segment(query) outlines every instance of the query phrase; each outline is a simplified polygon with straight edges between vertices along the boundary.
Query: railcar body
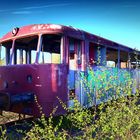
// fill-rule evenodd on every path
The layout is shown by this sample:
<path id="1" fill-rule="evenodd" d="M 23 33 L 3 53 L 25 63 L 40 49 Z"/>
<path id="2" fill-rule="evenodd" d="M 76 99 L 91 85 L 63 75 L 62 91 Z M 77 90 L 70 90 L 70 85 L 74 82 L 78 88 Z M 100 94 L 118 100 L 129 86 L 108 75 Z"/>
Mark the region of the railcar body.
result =
<path id="1" fill-rule="evenodd" d="M 72 105 L 71 91 L 75 95 L 76 95 L 82 106 L 86 106 L 86 96 L 82 87 L 81 79 L 78 79 L 80 70 L 83 74 L 87 73 L 88 65 L 90 65 L 94 70 L 98 67 L 102 66 L 106 67 L 108 64 L 114 67 L 131 69 L 139 66 L 139 62 L 135 58 L 135 54 L 133 49 L 117 43 L 69 26 L 65 26 L 53 24 L 37 24 L 33 25 L 30 25 L 19 28 L 15 28 L 10 32 L 3 36 L 0 40 L 1 47 L 0 64 L 1 62 L 0 71 L 0 110 L 6 110 L 29 115 L 40 116 L 40 110 L 48 117 L 53 110 L 57 105 L 57 110 L 54 115 L 58 115 L 66 113 L 66 111 L 62 106 L 58 99 L 59 99 L 69 107 Z M 138 59 L 140 58 L 140 53 L 136 50 Z M 137 74 L 139 78 L 139 71 Z M 140 83 L 138 78 L 138 84 Z M 100 58 L 100 61 L 97 60 Z"/>

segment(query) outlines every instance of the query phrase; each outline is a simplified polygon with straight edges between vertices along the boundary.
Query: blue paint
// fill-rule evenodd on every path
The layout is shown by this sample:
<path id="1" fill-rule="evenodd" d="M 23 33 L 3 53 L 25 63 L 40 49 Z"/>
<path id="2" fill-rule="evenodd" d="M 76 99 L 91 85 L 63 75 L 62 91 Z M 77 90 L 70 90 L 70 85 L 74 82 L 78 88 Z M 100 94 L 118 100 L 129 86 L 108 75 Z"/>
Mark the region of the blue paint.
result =
<path id="1" fill-rule="evenodd" d="M 73 71 L 77 77 L 75 77 L 75 83 L 76 85 L 76 82 L 78 86 L 75 85 L 76 91 L 77 98 L 81 104 L 83 106 L 87 107 L 91 106 L 95 104 L 98 104 L 102 102 L 106 102 L 108 99 L 117 98 L 123 95 L 124 96 L 125 96 L 131 93 L 135 92 L 137 86 L 138 84 L 139 86 L 140 82 L 138 79 L 140 78 L 140 70 L 136 70 L 130 69 L 132 70 L 127 69 L 111 68 L 109 68 L 101 66 L 97 66 L 92 68 L 87 68 L 87 70 L 86 72 L 78 71 Z M 130 93 L 125 93 L 127 92 L 125 91 L 130 91 Z M 74 79 L 71 79 L 71 82 L 74 80 Z M 71 83 L 71 85 L 74 84 L 72 83 Z"/>
<path id="2" fill-rule="evenodd" d="M 34 100 L 34 94 L 29 92 L 30 93 L 23 93 L 11 96 L 10 103 L 11 101 L 11 104 L 15 105 L 21 103 L 27 103 L 35 101 Z"/>

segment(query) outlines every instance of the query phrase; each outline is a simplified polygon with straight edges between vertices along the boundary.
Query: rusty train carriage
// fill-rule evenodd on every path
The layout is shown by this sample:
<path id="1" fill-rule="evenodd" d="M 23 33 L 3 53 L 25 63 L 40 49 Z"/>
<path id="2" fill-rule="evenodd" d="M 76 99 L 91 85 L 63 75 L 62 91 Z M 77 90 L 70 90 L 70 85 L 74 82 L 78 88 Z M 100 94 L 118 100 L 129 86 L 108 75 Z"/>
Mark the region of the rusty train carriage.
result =
<path id="1" fill-rule="evenodd" d="M 111 41 L 100 37 L 75 28 L 66 26 L 51 24 L 36 24 L 19 28 L 15 28 L 10 32 L 3 36 L 0 40 L 1 48 L 1 52 L 2 52 L 0 56 L 1 60 L 0 73 L 0 109 L 3 110 L 13 111 L 14 112 L 39 116 L 40 108 L 39 110 L 38 104 L 42 106 L 43 112 L 48 116 L 57 105 L 58 108 L 55 115 L 63 114 L 67 112 L 62 108 L 60 103 L 58 100 L 59 97 L 69 107 L 72 103 L 69 97 L 69 92 L 73 92 L 80 98 L 78 98 L 83 106 L 83 100 L 81 87 L 76 87 L 75 78 L 78 71 L 86 72 L 87 68 L 87 65 L 91 65 L 93 67 L 98 65 L 101 66 L 107 66 L 110 64 L 111 67 L 126 68 L 131 69 L 140 66 L 140 63 L 135 59 L 135 55 L 134 50 L 130 48 Z M 96 63 L 98 59 L 98 51 L 100 51 L 100 62 Z M 140 52 L 136 51 L 138 60 L 140 59 Z M 37 98 L 36 102 L 34 98 L 34 94 Z"/>

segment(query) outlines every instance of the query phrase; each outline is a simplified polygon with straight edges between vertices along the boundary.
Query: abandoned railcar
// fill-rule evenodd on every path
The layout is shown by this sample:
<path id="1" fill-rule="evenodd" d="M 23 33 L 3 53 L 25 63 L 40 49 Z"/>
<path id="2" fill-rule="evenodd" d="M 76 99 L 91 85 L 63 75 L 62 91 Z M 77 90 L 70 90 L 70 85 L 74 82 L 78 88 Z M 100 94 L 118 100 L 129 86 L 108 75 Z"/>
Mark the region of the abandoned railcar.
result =
<path id="1" fill-rule="evenodd" d="M 88 106 L 86 93 L 84 93 L 82 81 L 77 78 L 79 75 L 79 71 L 86 75 L 88 67 L 89 66 L 95 69 L 102 67 L 115 67 L 119 69 L 126 69 L 131 70 L 139 67 L 140 52 L 133 49 L 109 40 L 103 38 L 78 29 L 68 26 L 59 25 L 53 24 L 33 24 L 35 25 L 30 25 L 19 28 L 15 28 L 0 39 L 1 48 L 0 46 L 1 53 L 0 56 L 0 110 L 6 110 L 29 115 L 39 116 L 40 112 L 39 106 L 41 106 L 44 114 L 48 116 L 57 105 L 58 108 L 54 115 L 58 115 L 66 113 L 66 111 L 62 106 L 58 99 L 62 100 L 68 107 L 72 106 L 73 102 L 72 103 L 73 98 L 71 94 L 72 93 L 77 97 L 82 106 Z M 135 74 L 137 79 L 137 83 L 139 86 L 139 70 Z M 135 55 L 137 54 L 137 60 Z"/>

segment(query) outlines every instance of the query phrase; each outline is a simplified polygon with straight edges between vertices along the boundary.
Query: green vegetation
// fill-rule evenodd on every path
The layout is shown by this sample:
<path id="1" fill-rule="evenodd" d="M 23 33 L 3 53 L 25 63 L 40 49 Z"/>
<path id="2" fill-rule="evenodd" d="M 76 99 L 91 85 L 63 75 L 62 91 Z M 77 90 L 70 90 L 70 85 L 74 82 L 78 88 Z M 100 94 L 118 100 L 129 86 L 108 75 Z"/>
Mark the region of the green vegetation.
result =
<path id="1" fill-rule="evenodd" d="M 140 93 L 139 90 L 136 90 L 137 85 L 133 78 L 131 73 L 129 71 L 114 69 L 109 70 L 105 68 L 104 69 L 100 67 L 95 73 L 90 67 L 88 73 L 88 78 L 86 78 L 85 74 L 81 72 L 81 81 L 83 86 L 83 90 L 85 91 L 87 99 L 87 104 L 85 104 L 85 107 L 81 107 L 81 106 L 76 97 L 75 96 L 74 102 L 74 106 L 69 110 L 64 103 L 59 99 L 58 99 L 61 103 L 64 108 L 68 111 L 68 115 L 61 116 L 54 118 L 53 115 L 58 108 L 55 108 L 49 118 L 45 118 L 44 114 L 41 115 L 43 116 L 37 120 L 39 121 L 34 122 L 30 130 L 19 132 L 23 134 L 22 139 L 25 140 L 64 140 L 68 139 L 73 140 L 71 139 L 79 140 L 83 139 L 92 140 L 135 140 L 140 140 L 140 106 L 139 101 L 140 103 L 139 97 Z M 10 135 L 7 135 L 6 131 L 1 129 L 2 132 L 1 139 L 6 139 L 6 137 L 10 137 Z M 90 109 L 86 109 L 86 105 L 94 104 Z M 100 101 L 105 101 L 103 102 L 98 105 L 96 104 Z"/>
<path id="2" fill-rule="evenodd" d="M 136 139 L 139 140 L 140 138 L 140 105 L 138 105 L 138 100 L 139 96 L 135 95 L 137 96 L 129 96 L 120 98 L 116 100 L 110 101 L 104 104 L 100 104 L 95 110 L 95 108 L 89 109 L 84 109 L 82 108 L 77 100 L 75 100 L 75 104 L 74 111 L 66 116 L 60 116 L 57 120 L 52 117 L 52 114 L 49 119 L 45 119 L 44 115 L 42 115 L 42 116 L 38 123 L 35 123 L 34 127 L 29 131 L 23 139 L 30 139 L 34 140 L 45 139 L 49 139 L 53 140 L 54 139 L 58 140 L 73 139 L 78 140 L 85 139 L 90 140 L 88 139 L 99 140 L 109 140 L 113 139 L 126 140 Z"/>

